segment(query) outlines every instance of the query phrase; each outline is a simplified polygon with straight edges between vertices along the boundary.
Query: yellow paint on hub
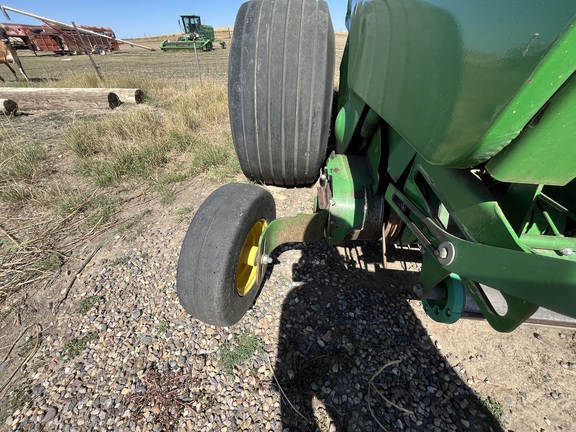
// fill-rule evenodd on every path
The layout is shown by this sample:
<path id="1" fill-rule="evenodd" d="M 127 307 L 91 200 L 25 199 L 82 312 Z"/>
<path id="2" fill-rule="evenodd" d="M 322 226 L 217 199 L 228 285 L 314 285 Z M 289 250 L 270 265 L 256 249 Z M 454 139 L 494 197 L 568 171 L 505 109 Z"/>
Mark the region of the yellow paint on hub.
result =
<path id="1" fill-rule="evenodd" d="M 240 255 L 236 277 L 236 285 L 237 291 L 240 296 L 245 296 L 254 286 L 257 280 L 260 263 L 258 261 L 258 246 L 259 240 L 267 225 L 266 220 L 262 219 L 256 222 L 250 230 L 244 242 Z"/>

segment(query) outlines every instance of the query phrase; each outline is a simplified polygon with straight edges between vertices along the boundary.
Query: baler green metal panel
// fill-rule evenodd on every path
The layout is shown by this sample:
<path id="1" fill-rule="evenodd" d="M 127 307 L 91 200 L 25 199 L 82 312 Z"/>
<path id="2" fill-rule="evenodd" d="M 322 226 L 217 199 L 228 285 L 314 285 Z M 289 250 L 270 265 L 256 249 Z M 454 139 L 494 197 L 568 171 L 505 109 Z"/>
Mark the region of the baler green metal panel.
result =
<path id="1" fill-rule="evenodd" d="M 574 125 L 576 121 L 576 75 L 571 77 L 569 81 L 555 96 L 543 112 L 537 116 L 529 126 L 518 138 L 495 157 L 488 162 L 487 168 L 491 175 L 498 180 L 511 183 L 522 183 L 564 186 L 576 177 L 576 129 Z"/>
<path id="2" fill-rule="evenodd" d="M 431 0 L 351 0 L 350 51 L 348 78 L 349 86 L 431 164 L 462 168 L 476 165 L 495 155 L 512 141 L 572 74 L 576 66 L 576 31 L 573 23 L 576 16 L 576 2 L 568 0 L 551 3 L 540 0 L 526 0 L 467 2 Z"/>

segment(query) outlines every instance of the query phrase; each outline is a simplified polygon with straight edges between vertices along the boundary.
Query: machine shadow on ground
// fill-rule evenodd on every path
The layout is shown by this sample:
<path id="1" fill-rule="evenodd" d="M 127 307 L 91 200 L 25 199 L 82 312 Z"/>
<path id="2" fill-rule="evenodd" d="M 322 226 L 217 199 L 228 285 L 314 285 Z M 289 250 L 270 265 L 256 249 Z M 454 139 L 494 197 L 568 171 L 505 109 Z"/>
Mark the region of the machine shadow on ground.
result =
<path id="1" fill-rule="evenodd" d="M 367 271 L 326 243 L 295 247 L 302 250 L 302 257 L 293 267 L 293 281 L 301 284 L 291 290 L 283 303 L 275 373 L 283 393 L 282 402 L 283 431 L 377 431 L 384 427 L 389 431 L 414 430 L 503 431 L 498 422 L 468 386 L 461 381 L 434 344 L 409 304 L 407 290 L 416 280 L 416 273 L 387 270 Z M 380 245 L 362 245 L 361 255 L 368 259 L 381 253 Z M 312 268 L 322 258 L 325 265 Z M 383 366 L 395 361 L 399 362 L 381 370 Z"/>

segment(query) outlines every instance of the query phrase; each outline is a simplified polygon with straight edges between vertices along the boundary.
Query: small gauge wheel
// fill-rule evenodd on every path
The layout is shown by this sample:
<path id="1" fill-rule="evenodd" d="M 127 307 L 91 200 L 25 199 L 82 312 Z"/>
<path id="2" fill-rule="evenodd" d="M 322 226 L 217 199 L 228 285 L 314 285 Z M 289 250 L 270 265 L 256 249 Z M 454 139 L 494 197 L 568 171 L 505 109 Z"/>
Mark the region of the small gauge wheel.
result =
<path id="1" fill-rule="evenodd" d="M 243 184 L 227 184 L 214 191 L 199 208 L 188 229 L 182 245 L 177 270 L 177 290 L 180 303 L 189 314 L 205 323 L 221 326 L 230 326 L 239 321 L 252 305 L 259 291 L 260 274 L 264 270 L 260 261 L 261 252 L 258 248 L 260 238 L 270 221 L 275 219 L 275 203 L 271 194 L 259 186 Z"/>

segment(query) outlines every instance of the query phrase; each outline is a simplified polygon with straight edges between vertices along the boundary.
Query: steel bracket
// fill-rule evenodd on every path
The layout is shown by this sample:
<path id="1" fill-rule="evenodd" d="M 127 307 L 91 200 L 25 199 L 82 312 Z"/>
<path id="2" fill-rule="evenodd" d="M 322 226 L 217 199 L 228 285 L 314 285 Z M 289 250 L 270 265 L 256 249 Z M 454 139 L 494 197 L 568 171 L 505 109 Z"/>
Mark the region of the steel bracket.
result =
<path id="1" fill-rule="evenodd" d="M 459 238 L 447 232 L 391 184 L 386 192 L 386 200 L 418 238 L 427 252 L 434 254 L 442 242 L 449 242 L 454 246 L 453 260 L 443 265 L 437 260 L 445 271 L 459 275 L 464 285 L 469 288 L 476 302 L 492 326 L 499 331 L 511 331 L 536 311 L 539 305 L 570 317 L 576 317 L 576 311 L 573 307 L 576 302 L 576 290 L 573 283 L 576 278 L 576 262 L 564 259 L 538 255 L 522 250 L 515 250 L 473 242 Z M 502 317 L 496 314 L 479 290 L 478 284 L 483 284 L 500 290 L 508 304 L 508 313 Z M 405 205 L 407 211 L 402 211 L 400 202 Z"/>
<path id="2" fill-rule="evenodd" d="M 270 222 L 260 238 L 256 262 L 263 263 L 263 257 L 267 264 L 268 259 L 274 250 L 282 244 L 291 243 L 313 243 L 321 241 L 325 238 L 326 225 L 328 217 L 328 211 L 322 211 L 314 214 L 302 214 L 292 217 L 288 217 L 276 219 Z M 266 269 L 266 265 L 259 265 L 258 285 L 262 282 Z"/>

